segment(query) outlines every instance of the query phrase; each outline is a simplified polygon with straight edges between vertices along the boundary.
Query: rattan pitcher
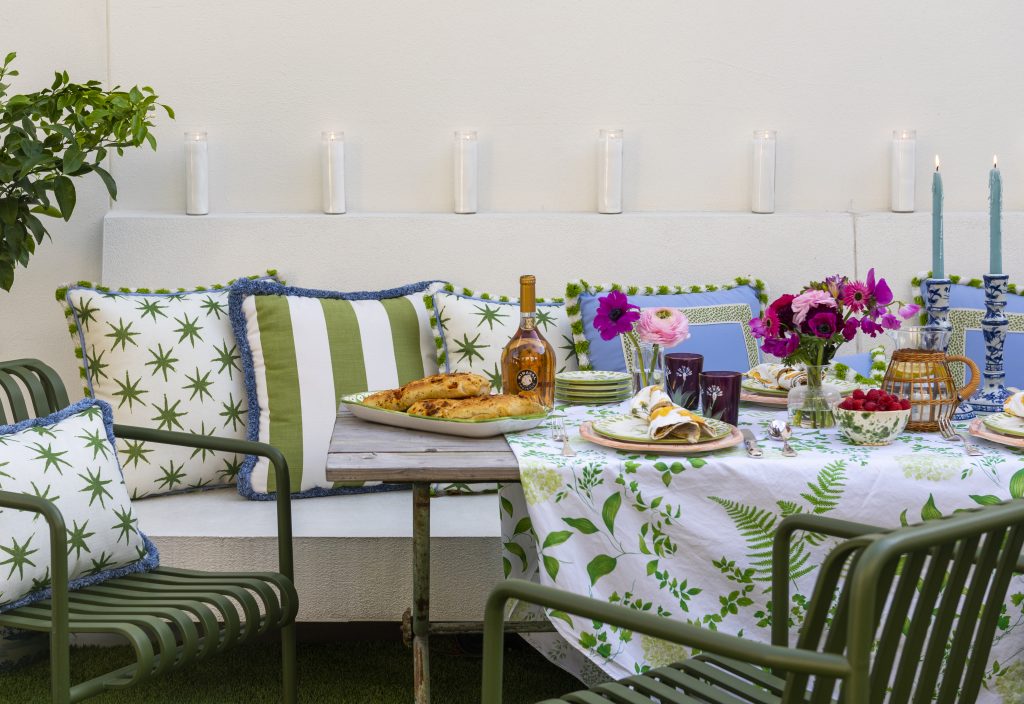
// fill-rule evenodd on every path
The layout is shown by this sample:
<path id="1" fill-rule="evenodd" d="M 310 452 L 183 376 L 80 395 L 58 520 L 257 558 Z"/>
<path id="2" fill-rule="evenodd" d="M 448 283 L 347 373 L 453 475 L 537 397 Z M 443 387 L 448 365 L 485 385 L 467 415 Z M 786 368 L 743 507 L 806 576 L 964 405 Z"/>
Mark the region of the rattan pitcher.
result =
<path id="1" fill-rule="evenodd" d="M 925 327 L 912 327 L 891 332 L 898 346 L 893 353 L 882 384 L 882 389 L 887 392 L 911 400 L 911 416 L 906 429 L 913 431 L 939 431 L 939 420 L 952 417 L 961 400 L 971 397 L 977 389 L 981 378 L 979 369 L 974 361 L 964 356 L 948 355 L 944 352 L 949 340 L 949 332 Z M 949 362 L 961 362 L 971 370 L 970 381 L 965 388 L 959 390 L 949 368 Z"/>

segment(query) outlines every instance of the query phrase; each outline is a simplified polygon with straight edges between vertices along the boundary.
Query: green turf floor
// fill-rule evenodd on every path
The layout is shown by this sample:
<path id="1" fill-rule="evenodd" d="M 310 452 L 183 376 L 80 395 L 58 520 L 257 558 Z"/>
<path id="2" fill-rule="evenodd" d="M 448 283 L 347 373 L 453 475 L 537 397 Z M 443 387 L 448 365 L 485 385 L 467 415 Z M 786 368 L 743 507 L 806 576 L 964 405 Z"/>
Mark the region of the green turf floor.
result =
<path id="1" fill-rule="evenodd" d="M 398 641 L 346 641 L 334 643 L 299 643 L 300 701 L 309 703 L 408 704 L 412 701 L 412 652 Z M 86 701 L 98 704 L 255 704 L 279 702 L 279 647 L 269 642 L 235 650 L 122 693 L 112 692 Z M 431 639 L 432 700 L 436 704 L 470 704 L 479 701 L 481 661 L 476 641 L 460 642 L 448 637 Z M 535 702 L 581 688 L 580 684 L 517 638 L 509 636 L 506 649 L 505 702 L 511 704 Z M 45 660 L 21 670 L 0 675 L 0 701 L 4 704 L 48 703 L 48 668 Z M 129 663 L 129 648 L 89 648 L 74 649 L 72 653 L 73 679 L 77 682 Z"/>

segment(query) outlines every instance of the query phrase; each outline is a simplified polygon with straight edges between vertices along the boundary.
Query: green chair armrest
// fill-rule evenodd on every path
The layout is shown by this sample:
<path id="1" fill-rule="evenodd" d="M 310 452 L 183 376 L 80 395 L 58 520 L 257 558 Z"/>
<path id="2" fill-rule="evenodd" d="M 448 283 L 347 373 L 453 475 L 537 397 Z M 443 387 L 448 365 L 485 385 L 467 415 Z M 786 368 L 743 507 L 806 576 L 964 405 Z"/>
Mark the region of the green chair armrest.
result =
<path id="1" fill-rule="evenodd" d="M 43 516 L 49 527 L 51 558 L 50 568 L 51 580 L 51 618 L 50 639 L 51 662 L 54 669 L 53 688 L 54 701 L 59 701 L 58 694 L 67 692 L 70 687 L 69 622 L 68 596 L 67 531 L 64 519 L 58 508 L 50 501 L 37 496 L 0 490 L 0 507 L 36 513 Z"/>
<path id="2" fill-rule="evenodd" d="M 268 444 L 239 439 L 207 436 L 114 424 L 114 435 L 119 438 L 234 453 L 253 455 L 267 458 L 273 466 L 278 487 L 290 487 L 290 481 L 286 458 L 278 449 Z M 278 526 L 279 572 L 294 583 L 294 572 L 292 542 L 292 527 L 290 493 L 278 491 L 276 495 Z"/>
<path id="3" fill-rule="evenodd" d="M 484 661 L 482 700 L 484 704 L 500 704 L 502 684 L 502 654 L 505 608 L 508 599 L 516 599 L 627 629 L 675 643 L 775 669 L 844 679 L 852 673 L 846 658 L 839 655 L 777 646 L 741 638 L 683 623 L 659 616 L 521 580 L 506 580 L 493 590 L 487 602 L 485 614 Z"/>

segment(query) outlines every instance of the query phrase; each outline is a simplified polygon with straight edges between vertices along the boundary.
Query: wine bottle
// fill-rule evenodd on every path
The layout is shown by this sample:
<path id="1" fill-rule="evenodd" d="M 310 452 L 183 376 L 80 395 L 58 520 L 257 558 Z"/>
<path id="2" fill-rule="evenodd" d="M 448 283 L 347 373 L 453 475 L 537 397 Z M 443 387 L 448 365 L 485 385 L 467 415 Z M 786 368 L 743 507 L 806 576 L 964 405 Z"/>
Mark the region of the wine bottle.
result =
<path id="1" fill-rule="evenodd" d="M 537 328 L 536 310 L 535 277 L 531 275 L 520 276 L 520 326 L 502 352 L 502 377 L 504 393 L 527 397 L 549 408 L 554 405 L 554 380 L 556 359 L 554 349 Z"/>

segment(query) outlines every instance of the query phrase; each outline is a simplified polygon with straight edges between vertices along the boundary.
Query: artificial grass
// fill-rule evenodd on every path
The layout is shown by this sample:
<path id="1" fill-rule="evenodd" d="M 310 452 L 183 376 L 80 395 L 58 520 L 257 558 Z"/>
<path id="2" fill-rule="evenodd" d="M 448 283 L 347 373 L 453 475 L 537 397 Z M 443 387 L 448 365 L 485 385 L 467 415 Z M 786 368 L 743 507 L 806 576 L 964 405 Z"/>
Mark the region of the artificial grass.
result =
<path id="1" fill-rule="evenodd" d="M 411 651 L 398 641 L 347 641 L 332 643 L 298 643 L 300 702 L 352 704 L 407 704 L 413 700 Z M 122 692 L 110 692 L 86 701 L 97 704 L 255 704 L 280 702 L 280 651 L 277 643 L 265 642 L 237 649 Z M 505 704 L 524 704 L 562 695 L 581 688 L 579 681 L 553 665 L 517 637 L 507 637 L 505 673 Z M 481 657 L 464 649 L 455 638 L 431 638 L 431 691 L 434 704 L 467 704 L 480 701 Z M 14 704 L 49 703 L 48 662 L 44 660 L 23 669 L 0 675 L 0 702 Z M 131 650 L 126 647 L 103 648 L 89 647 L 72 650 L 72 678 L 75 683 L 131 663 Z"/>

